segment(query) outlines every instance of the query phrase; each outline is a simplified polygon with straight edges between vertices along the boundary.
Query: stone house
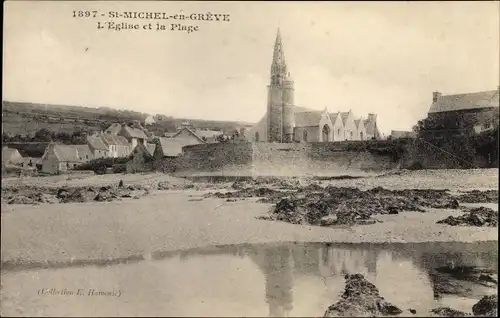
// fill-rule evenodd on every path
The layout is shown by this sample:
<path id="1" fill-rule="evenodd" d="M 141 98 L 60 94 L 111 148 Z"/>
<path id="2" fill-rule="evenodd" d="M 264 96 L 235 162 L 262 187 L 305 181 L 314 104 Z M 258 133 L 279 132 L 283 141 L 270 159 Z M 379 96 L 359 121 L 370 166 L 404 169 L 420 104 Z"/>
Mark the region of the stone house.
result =
<path id="1" fill-rule="evenodd" d="M 84 153 L 79 153 L 78 148 L 74 146 L 51 143 L 47 148 L 45 153 L 42 157 L 42 172 L 49 174 L 58 174 L 65 171 L 72 169 L 81 164 L 85 162 L 85 160 L 81 158 L 84 157 Z"/>
<path id="2" fill-rule="evenodd" d="M 128 142 L 126 138 L 122 136 L 103 133 L 101 136 L 103 143 L 107 146 L 108 150 L 108 157 L 119 158 L 127 157 L 132 151 L 132 145 Z"/>
<path id="3" fill-rule="evenodd" d="M 120 136 L 124 136 L 131 145 L 133 150 L 140 143 L 145 144 L 146 140 L 147 142 L 148 137 L 144 131 L 144 130 L 138 128 L 125 125 L 124 125 L 118 134 Z"/>
<path id="4" fill-rule="evenodd" d="M 499 100 L 500 86 L 495 90 L 460 94 L 448 95 L 443 95 L 439 92 L 433 92 L 432 99 L 432 103 L 428 113 L 428 120 L 433 121 L 446 123 L 448 127 L 454 127 L 458 129 L 472 129 L 475 133 L 479 133 L 485 131 L 493 129 L 498 126 L 499 112 Z"/>
<path id="5" fill-rule="evenodd" d="M 109 149 L 100 136 L 87 136 L 87 143 L 94 159 L 98 159 L 108 157 L 109 155 Z"/>
<path id="6" fill-rule="evenodd" d="M 76 148 L 79 159 L 85 162 L 88 162 L 94 159 L 92 152 L 88 144 L 84 144 L 86 145 L 70 145 L 71 147 Z"/>

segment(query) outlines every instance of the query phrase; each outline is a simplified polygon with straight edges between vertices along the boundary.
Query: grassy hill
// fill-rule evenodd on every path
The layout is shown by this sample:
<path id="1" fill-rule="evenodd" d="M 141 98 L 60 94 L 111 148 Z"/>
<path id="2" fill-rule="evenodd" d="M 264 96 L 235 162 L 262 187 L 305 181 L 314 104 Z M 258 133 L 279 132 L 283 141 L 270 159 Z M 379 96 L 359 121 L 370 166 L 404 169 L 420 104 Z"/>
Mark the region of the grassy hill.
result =
<path id="1" fill-rule="evenodd" d="M 2 114 L 2 127 L 3 133 L 14 135 L 23 134 L 21 135 L 33 134 L 43 128 L 53 132 L 58 132 L 71 133 L 79 131 L 90 132 L 103 130 L 113 123 L 123 123 L 138 119 L 142 124 L 149 114 L 132 111 L 122 110 L 118 110 L 106 107 L 95 108 L 78 106 L 64 105 L 56 105 L 3 101 Z M 162 120 L 154 125 L 148 127 L 152 132 L 161 133 L 168 131 L 173 133 L 182 122 L 189 121 L 195 128 L 217 129 L 226 132 L 245 126 L 247 127 L 253 125 L 249 123 L 222 121 L 194 120 L 183 118 L 176 118 L 162 115 Z"/>

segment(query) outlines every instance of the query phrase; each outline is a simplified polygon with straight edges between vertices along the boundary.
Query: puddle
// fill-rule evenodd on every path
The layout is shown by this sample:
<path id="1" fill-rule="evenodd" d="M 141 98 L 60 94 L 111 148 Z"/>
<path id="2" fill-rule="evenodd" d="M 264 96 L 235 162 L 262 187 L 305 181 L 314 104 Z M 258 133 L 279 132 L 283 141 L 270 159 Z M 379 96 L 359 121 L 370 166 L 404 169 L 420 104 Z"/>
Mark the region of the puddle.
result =
<path id="1" fill-rule="evenodd" d="M 380 295 L 406 312 L 410 308 L 417 310 L 417 316 L 426 316 L 430 309 L 443 306 L 470 312 L 472 306 L 484 295 L 496 293 L 497 287 L 443 276 L 436 278 L 436 269 L 467 267 L 487 269 L 497 272 L 498 256 L 498 241 L 475 243 L 364 244 L 272 244 L 225 246 L 174 252 L 158 252 L 115 260 L 82 260 L 65 263 L 34 263 L 21 266 L 10 263 L 2 263 L 1 312 L 3 316 L 236 316 L 322 316 L 329 305 L 335 302 L 344 290 L 344 273 L 361 273 L 380 290 Z M 455 287 L 454 294 L 443 293 L 443 279 Z M 436 287 L 439 283 L 441 294 L 436 295 Z M 463 287 L 457 293 L 457 284 Z"/>

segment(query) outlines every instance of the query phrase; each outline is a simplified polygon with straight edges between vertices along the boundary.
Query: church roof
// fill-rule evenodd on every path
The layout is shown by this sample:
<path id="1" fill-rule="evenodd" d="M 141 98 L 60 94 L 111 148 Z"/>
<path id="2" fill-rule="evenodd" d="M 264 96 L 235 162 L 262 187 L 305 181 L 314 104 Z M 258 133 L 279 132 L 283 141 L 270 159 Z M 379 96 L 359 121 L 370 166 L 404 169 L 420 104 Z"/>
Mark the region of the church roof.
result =
<path id="1" fill-rule="evenodd" d="M 311 127 L 318 126 L 321 119 L 321 118 L 323 111 L 308 111 L 304 112 L 296 112 L 295 115 L 295 126 L 298 127 Z"/>
<path id="2" fill-rule="evenodd" d="M 344 126 L 345 125 L 348 117 L 349 116 L 349 112 L 341 112 L 340 114 L 343 121 Z"/>
<path id="3" fill-rule="evenodd" d="M 340 116 L 340 113 L 329 113 L 330 118 L 332 122 L 332 124 L 335 124 L 336 121 L 338 116 Z"/>
<path id="4" fill-rule="evenodd" d="M 499 94 L 498 90 L 494 90 L 490 91 L 487 91 L 471 93 L 451 95 L 444 95 L 439 97 L 437 101 L 432 103 L 429 113 L 433 113 L 464 110 L 485 108 L 494 107 L 499 107 Z"/>

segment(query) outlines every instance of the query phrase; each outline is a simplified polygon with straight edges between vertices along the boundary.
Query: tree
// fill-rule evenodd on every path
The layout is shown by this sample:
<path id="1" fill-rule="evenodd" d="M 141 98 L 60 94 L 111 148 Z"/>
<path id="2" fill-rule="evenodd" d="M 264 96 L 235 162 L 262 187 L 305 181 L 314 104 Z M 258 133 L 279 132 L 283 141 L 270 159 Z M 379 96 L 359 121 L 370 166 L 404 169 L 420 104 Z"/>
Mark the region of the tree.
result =
<path id="1" fill-rule="evenodd" d="M 42 128 L 36 132 L 34 137 L 35 141 L 49 142 L 53 140 L 52 135 L 52 134 L 48 129 L 44 128 Z"/>

